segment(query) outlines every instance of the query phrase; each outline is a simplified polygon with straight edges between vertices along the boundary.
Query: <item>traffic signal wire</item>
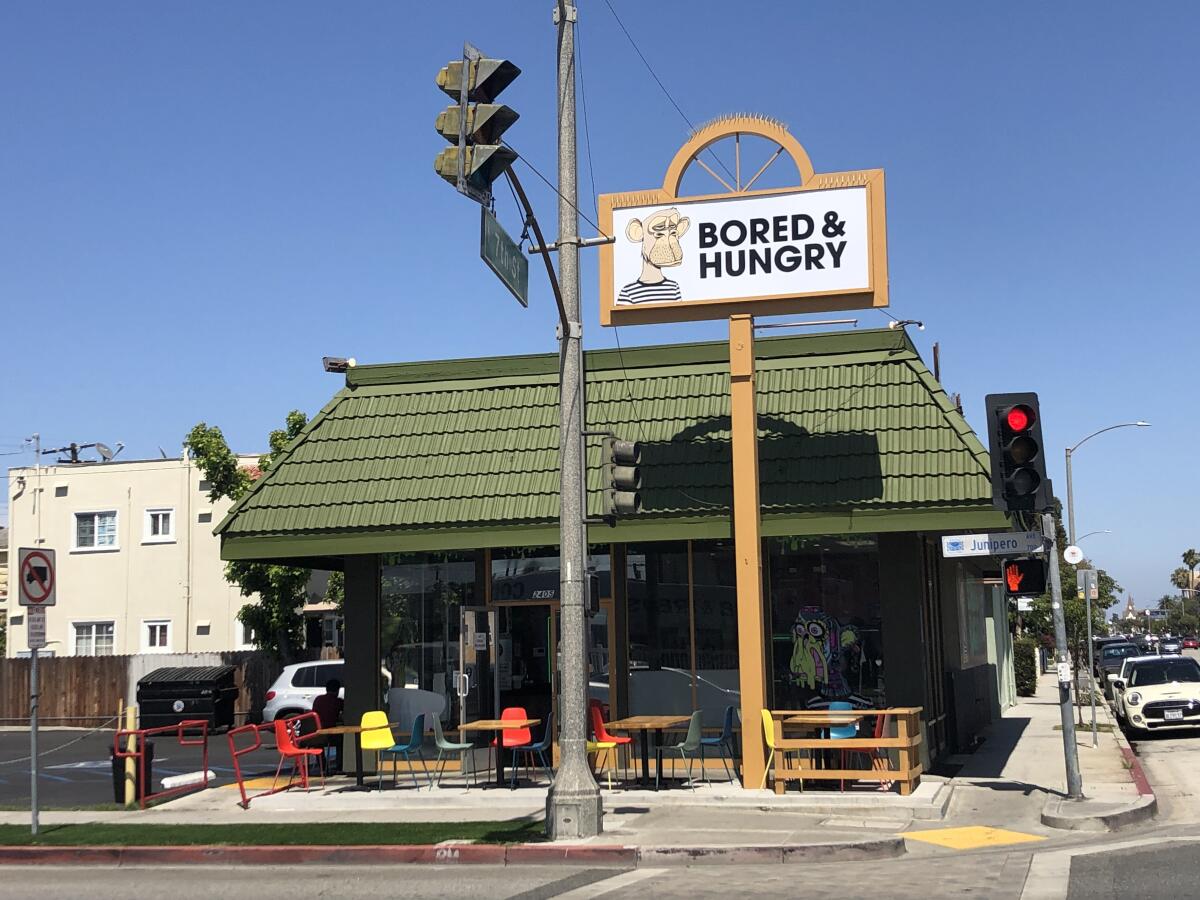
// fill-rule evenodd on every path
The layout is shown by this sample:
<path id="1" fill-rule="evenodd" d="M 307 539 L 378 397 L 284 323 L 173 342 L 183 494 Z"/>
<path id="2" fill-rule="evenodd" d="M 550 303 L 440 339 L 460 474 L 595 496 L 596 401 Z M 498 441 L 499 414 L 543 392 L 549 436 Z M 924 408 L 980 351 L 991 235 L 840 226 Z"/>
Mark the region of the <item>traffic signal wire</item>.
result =
<path id="1" fill-rule="evenodd" d="M 519 151 L 501 137 L 501 143 L 517 154 L 518 158 L 548 187 L 561 199 L 574 209 L 577 213 L 603 237 L 610 238 L 606 233 L 602 231 L 596 223 L 574 203 L 561 194 L 557 187 L 544 176 L 539 169 L 535 166 Z"/>
<path id="2" fill-rule="evenodd" d="M 586 94 L 583 70 L 581 44 L 581 29 L 576 22 L 574 47 L 576 56 L 576 68 L 580 92 L 583 122 L 587 155 L 588 169 L 594 213 L 598 220 L 598 196 L 595 181 L 593 163 L 593 157 L 588 120 Z"/>

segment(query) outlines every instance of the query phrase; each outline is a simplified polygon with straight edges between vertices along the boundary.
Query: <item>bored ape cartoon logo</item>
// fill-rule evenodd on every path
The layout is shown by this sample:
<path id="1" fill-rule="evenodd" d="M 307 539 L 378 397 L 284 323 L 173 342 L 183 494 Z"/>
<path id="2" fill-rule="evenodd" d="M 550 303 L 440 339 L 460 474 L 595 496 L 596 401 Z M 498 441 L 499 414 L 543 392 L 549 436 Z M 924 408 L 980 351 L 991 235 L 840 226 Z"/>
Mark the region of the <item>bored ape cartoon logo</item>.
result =
<path id="1" fill-rule="evenodd" d="M 683 252 L 680 241 L 690 226 L 690 219 L 681 216 L 677 208 L 656 210 L 643 221 L 637 218 L 630 219 L 625 231 L 626 239 L 641 246 L 641 269 L 636 280 L 624 285 L 616 299 L 619 304 L 629 304 L 679 301 L 681 297 L 680 285 L 664 275 L 662 269 L 681 266 L 683 259 Z"/>

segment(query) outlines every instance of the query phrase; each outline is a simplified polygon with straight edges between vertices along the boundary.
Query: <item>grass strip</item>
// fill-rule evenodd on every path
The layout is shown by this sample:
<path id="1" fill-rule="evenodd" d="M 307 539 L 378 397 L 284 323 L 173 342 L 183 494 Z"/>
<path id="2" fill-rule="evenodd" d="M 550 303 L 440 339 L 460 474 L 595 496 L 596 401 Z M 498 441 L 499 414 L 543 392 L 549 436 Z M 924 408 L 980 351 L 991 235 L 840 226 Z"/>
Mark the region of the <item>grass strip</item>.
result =
<path id="1" fill-rule="evenodd" d="M 520 819 L 503 821 L 410 823 L 308 823 L 192 825 L 83 823 L 79 824 L 42 825 L 37 836 L 32 836 L 27 825 L 0 825 L 0 846 L 177 846 L 210 845 L 248 846 L 261 845 L 319 845 L 328 846 L 433 844 L 448 840 L 466 840 L 481 843 L 524 843 L 543 839 L 545 826 L 539 821 Z"/>

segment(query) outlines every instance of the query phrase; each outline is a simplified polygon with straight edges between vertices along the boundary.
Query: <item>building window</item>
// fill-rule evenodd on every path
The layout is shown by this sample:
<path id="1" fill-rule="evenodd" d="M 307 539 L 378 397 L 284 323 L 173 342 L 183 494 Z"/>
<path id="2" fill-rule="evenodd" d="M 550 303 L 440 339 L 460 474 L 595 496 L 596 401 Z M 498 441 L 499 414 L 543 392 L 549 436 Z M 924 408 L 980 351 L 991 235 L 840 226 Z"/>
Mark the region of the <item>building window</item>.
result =
<path id="1" fill-rule="evenodd" d="M 848 701 L 863 707 L 885 707 L 884 664 L 881 636 L 879 558 L 876 540 L 873 534 L 818 537 L 780 537 L 767 539 L 767 563 L 770 604 L 773 708 L 790 709 L 827 706 L 830 701 Z"/>
<path id="2" fill-rule="evenodd" d="M 106 622 L 90 622 L 74 623 L 74 655 L 81 656 L 101 656 L 114 655 L 114 624 L 111 620 Z"/>
<path id="3" fill-rule="evenodd" d="M 155 653 L 170 652 L 170 620 L 144 620 L 142 627 L 142 645 L 143 652 Z"/>
<path id="4" fill-rule="evenodd" d="M 100 550 L 117 549 L 117 513 L 113 511 L 102 511 L 98 512 L 76 513 L 74 550 Z"/>
<path id="5" fill-rule="evenodd" d="M 143 543 L 161 543 L 174 542 L 175 538 L 174 529 L 174 510 L 170 508 L 150 508 L 145 511 Z"/>

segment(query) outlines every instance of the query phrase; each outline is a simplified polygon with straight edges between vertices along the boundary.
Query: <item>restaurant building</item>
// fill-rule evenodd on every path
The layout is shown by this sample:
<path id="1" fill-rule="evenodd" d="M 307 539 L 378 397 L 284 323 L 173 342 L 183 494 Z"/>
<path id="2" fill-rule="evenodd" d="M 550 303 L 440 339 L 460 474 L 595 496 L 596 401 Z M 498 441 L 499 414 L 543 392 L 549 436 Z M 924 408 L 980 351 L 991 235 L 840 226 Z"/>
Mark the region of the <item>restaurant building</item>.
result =
<path id="1" fill-rule="evenodd" d="M 546 354 L 351 367 L 342 388 L 218 527 L 224 559 L 256 559 L 346 572 L 345 635 L 347 721 L 387 701 L 396 715 L 427 708 L 449 725 L 518 704 L 540 719 L 555 706 L 558 665 L 558 355 Z M 1014 700 L 1007 607 L 993 563 L 941 558 L 939 534 L 1006 528 L 1006 520 L 992 507 L 987 452 L 900 328 L 765 339 L 756 342 L 762 532 L 767 703 L 773 708 L 796 708 L 849 699 L 870 707 L 921 706 L 924 761 L 961 747 Z M 729 345 L 718 342 L 587 352 L 586 427 L 637 440 L 642 445 L 643 511 L 614 525 L 589 525 L 594 605 L 587 650 L 591 693 L 618 715 L 704 711 L 706 725 L 719 725 L 725 705 L 737 705 L 740 678 L 731 522 Z M 588 515 L 600 516 L 600 438 L 588 438 Z"/>

